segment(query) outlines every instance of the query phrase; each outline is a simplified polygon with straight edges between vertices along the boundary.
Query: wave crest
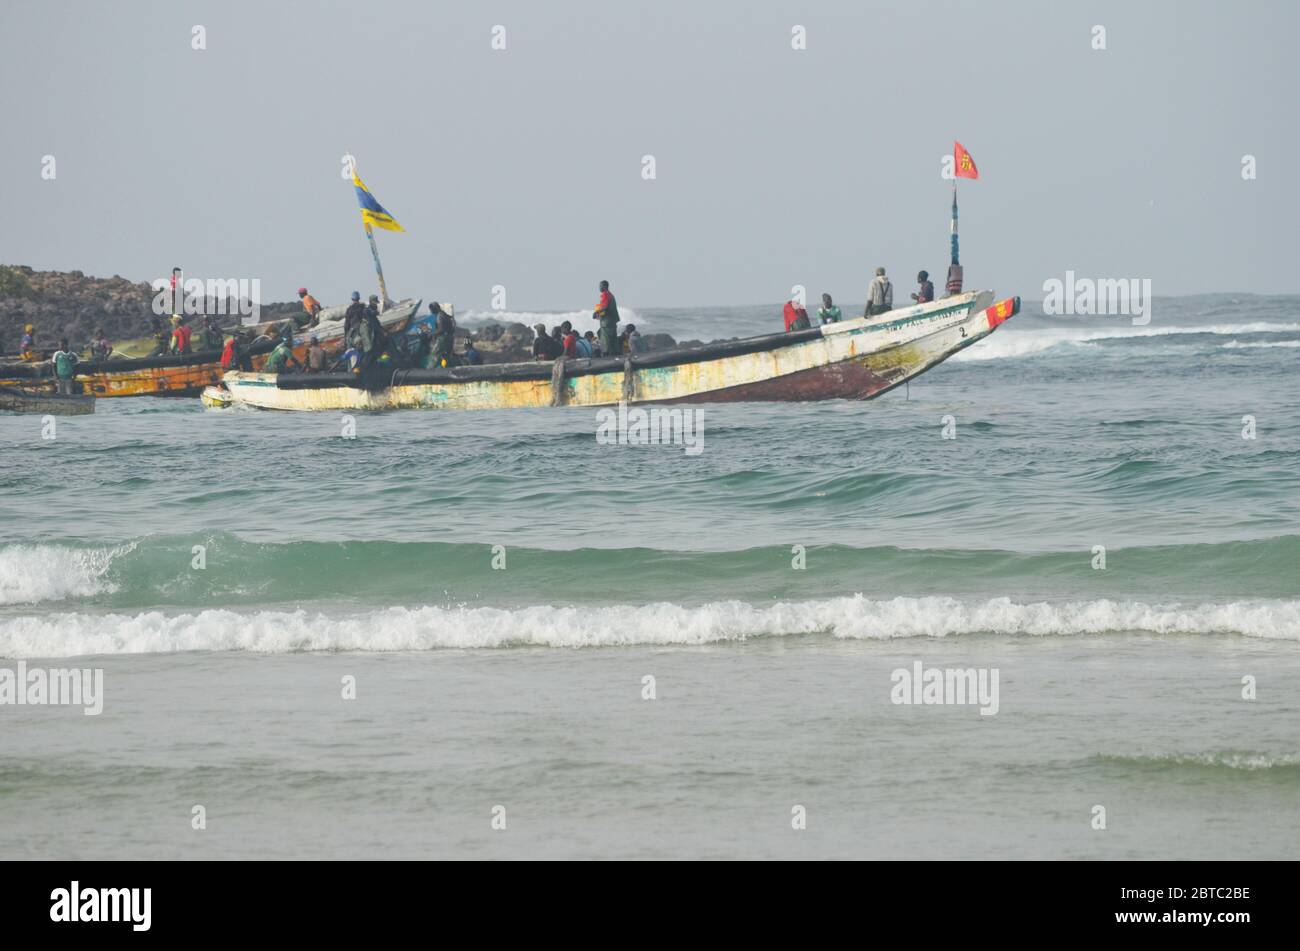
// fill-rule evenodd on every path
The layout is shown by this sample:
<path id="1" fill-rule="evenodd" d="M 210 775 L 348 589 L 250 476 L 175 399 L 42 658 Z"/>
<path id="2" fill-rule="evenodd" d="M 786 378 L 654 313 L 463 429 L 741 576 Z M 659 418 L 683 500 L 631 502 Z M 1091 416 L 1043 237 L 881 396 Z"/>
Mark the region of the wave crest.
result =
<path id="1" fill-rule="evenodd" d="M 410 651 L 520 647 L 599 647 L 653 645 L 704 645 L 767 637 L 820 634 L 863 640 L 993 634 L 1046 637 L 1131 632 L 1160 635 L 1233 634 L 1267 639 L 1300 640 L 1300 600 L 1161 605 L 1107 600 L 1016 603 L 1005 597 L 978 601 L 933 597 L 872 600 L 860 594 L 817 601 L 785 602 L 764 606 L 729 600 L 692 607 L 670 604 L 502 608 L 486 607 L 396 607 L 344 615 L 292 610 L 240 613 L 223 609 L 171 615 L 156 611 L 136 615 L 68 613 L 9 619 L 0 623 L 0 656 L 20 658 L 189 651 L 244 651 L 270 653 L 313 651 Z"/>

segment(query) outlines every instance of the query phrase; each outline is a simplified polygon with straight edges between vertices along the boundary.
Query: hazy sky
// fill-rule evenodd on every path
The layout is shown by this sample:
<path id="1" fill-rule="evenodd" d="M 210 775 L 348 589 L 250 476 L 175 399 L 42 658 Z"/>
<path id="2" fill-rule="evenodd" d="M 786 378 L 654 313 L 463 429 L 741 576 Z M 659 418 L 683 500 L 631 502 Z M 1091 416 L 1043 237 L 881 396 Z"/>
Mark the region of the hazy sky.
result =
<path id="1" fill-rule="evenodd" d="M 966 283 L 1039 299 L 1043 281 L 1071 269 L 1081 276 L 1151 278 L 1155 295 L 1216 291 L 1300 292 L 1297 90 L 1300 4 L 1285 2 L 786 2 L 448 3 L 408 0 L 337 2 L 133 2 L 0 1 L 0 262 L 150 280 L 182 264 L 190 277 L 261 278 L 264 300 L 286 300 L 303 283 L 329 304 L 375 284 L 352 188 L 340 175 L 342 155 L 353 152 L 362 178 L 408 233 L 378 235 L 391 295 L 455 301 L 460 311 L 488 309 L 492 286 L 505 285 L 509 310 L 590 307 L 603 277 L 629 307 L 779 302 L 797 282 L 857 305 L 877 264 L 887 265 L 902 291 L 922 266 L 940 278 L 947 266 L 949 185 L 940 179 L 940 160 L 958 137 L 978 161 L 982 179 L 960 185 Z M 807 50 L 791 49 L 793 25 L 807 27 Z M 1258 179 L 1242 180 L 1242 156 L 1256 156 Z M 1107 50 L 1092 49 L 1092 26 L 1105 26 Z M 206 28 L 206 50 L 191 49 L 192 26 Z M 642 179 L 642 155 L 655 156 L 657 178 Z M 56 179 L 42 180 L 42 156 L 55 156 Z M 506 50 L 490 48 L 496 24 L 505 26 Z"/>

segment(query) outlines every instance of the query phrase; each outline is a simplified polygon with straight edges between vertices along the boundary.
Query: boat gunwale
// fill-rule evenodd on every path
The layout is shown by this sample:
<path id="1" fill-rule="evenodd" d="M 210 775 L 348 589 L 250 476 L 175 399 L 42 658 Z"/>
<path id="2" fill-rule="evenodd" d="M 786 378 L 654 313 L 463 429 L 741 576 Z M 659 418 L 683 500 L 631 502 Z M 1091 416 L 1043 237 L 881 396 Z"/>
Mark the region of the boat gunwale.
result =
<path id="1" fill-rule="evenodd" d="M 974 311 L 981 292 L 973 290 L 944 306 L 915 305 L 922 308 L 913 313 L 884 320 L 863 317 L 793 332 L 780 332 L 714 342 L 697 347 L 680 347 L 615 357 L 586 358 L 566 360 L 563 367 L 565 379 L 623 371 L 630 365 L 632 370 L 673 367 L 770 351 L 827 338 L 829 334 L 886 332 L 921 320 L 942 317 L 961 310 Z M 265 373 L 256 381 L 241 373 L 239 383 L 291 390 L 350 388 L 378 391 L 391 387 L 496 382 L 542 381 L 553 378 L 555 361 L 490 364 L 470 367 L 422 369 L 418 368 L 382 369 L 360 374 L 342 372 L 309 374 L 277 373 L 273 383 Z"/>

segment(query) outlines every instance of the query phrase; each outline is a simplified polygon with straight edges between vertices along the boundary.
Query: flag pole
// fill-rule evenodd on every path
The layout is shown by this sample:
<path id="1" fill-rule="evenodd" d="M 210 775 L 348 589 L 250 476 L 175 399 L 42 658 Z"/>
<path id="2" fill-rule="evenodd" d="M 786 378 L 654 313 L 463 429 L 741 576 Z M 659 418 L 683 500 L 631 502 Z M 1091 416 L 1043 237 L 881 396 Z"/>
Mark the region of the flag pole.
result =
<path id="1" fill-rule="evenodd" d="M 375 241 L 372 227 L 363 221 L 364 229 L 368 238 L 374 261 L 380 293 L 380 306 L 381 310 L 385 307 L 389 300 L 386 290 L 386 286 L 376 242 Z"/>
<path id="2" fill-rule="evenodd" d="M 951 222 L 951 251 L 946 290 L 949 296 L 960 294 L 962 290 L 963 278 L 962 268 L 959 261 L 958 214 L 957 189 L 957 180 L 954 172 L 952 191 Z"/>

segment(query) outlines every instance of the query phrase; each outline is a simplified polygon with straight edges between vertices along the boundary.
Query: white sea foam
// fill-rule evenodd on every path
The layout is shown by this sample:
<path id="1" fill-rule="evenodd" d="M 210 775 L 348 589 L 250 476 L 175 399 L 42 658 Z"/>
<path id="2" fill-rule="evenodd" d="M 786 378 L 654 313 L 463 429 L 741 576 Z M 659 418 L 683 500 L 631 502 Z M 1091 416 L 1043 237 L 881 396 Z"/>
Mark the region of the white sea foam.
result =
<path id="1" fill-rule="evenodd" d="M 0 549 L 0 605 L 19 604 L 61 600 L 71 597 L 85 597 L 112 592 L 117 588 L 104 577 L 113 558 L 135 546 L 99 549 L 77 549 L 54 546 L 32 545 L 12 545 Z"/>
<path id="2" fill-rule="evenodd" d="M 765 637 L 822 633 L 848 639 L 882 639 L 992 633 L 1033 636 L 1064 636 L 1122 632 L 1157 634 L 1235 634 L 1267 639 L 1300 640 L 1300 601 L 1271 600 L 1181 605 L 1100 600 L 1056 603 L 1016 603 L 1005 597 L 973 602 L 941 597 L 875 600 L 857 596 L 759 606 L 738 602 L 719 602 L 690 607 L 664 603 L 634 606 L 489 608 L 485 607 L 397 607 L 347 615 L 284 611 L 237 612 L 210 609 L 194 614 L 145 613 L 137 615 L 67 613 L 0 620 L 0 656 L 16 658 L 193 651 L 246 651 L 268 653 L 322 650 L 393 651 L 521 646 L 577 647 L 651 645 L 702 645 Z"/>
<path id="3" fill-rule="evenodd" d="M 1272 769 L 1288 769 L 1300 765 L 1300 756 L 1293 754 L 1270 754 L 1255 752 L 1201 752 L 1197 753 L 1162 753 L 1147 755 L 1113 755 L 1102 758 L 1128 763 L 1145 763 L 1161 765 L 1204 767 L 1219 767 L 1250 772 Z"/>
<path id="4" fill-rule="evenodd" d="M 987 338 L 955 354 L 952 359 L 960 361 L 978 361 L 1025 357 L 1062 345 L 1085 345 L 1093 341 L 1195 334 L 1228 335 L 1264 333 L 1300 333 L 1300 324 L 1259 321 L 1239 324 L 1216 324 L 1160 327 L 1156 326 L 1137 327 L 1118 325 L 1114 327 L 1019 329 L 1010 324 Z M 1287 341 L 1280 345 L 1296 345 L 1296 341 Z M 1278 344 L 1264 343 L 1258 346 L 1273 346 Z"/>
<path id="5" fill-rule="evenodd" d="M 1269 348 L 1300 348 L 1300 340 L 1273 341 L 1257 342 L 1241 342 L 1236 340 L 1232 340 L 1220 345 L 1225 349 L 1246 349 Z"/>

